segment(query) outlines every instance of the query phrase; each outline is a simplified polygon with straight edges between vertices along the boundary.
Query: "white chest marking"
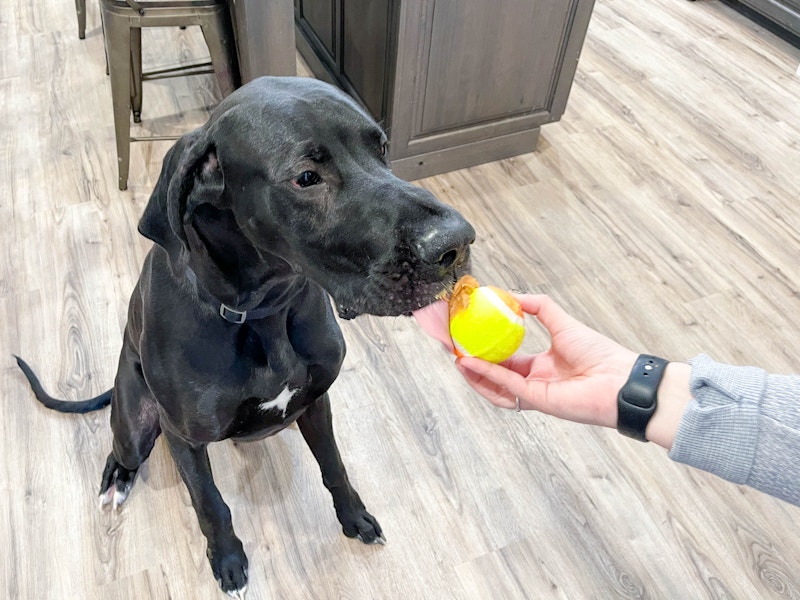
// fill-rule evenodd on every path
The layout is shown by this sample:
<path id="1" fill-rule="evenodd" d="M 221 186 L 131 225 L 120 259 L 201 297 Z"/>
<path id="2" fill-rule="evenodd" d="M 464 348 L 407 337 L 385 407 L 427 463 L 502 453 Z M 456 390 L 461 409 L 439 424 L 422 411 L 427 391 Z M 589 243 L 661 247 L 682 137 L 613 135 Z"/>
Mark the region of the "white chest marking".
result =
<path id="1" fill-rule="evenodd" d="M 298 389 L 291 390 L 287 387 L 274 399 L 270 401 L 265 401 L 259 404 L 259 409 L 264 412 L 265 412 L 275 409 L 282 411 L 282 416 L 285 417 L 288 404 Z"/>

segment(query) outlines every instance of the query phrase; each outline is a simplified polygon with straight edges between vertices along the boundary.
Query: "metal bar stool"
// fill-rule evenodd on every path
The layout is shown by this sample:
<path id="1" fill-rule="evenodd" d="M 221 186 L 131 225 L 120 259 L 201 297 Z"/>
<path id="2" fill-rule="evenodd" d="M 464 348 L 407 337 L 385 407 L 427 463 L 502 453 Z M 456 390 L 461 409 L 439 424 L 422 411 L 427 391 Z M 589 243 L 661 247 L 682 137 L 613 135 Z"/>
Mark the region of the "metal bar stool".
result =
<path id="1" fill-rule="evenodd" d="M 133 0 L 100 0 L 111 88 L 119 171 L 119 190 L 127 189 L 131 141 L 177 139 L 170 136 L 156 136 L 136 139 L 130 135 L 130 116 L 133 112 L 134 121 L 139 123 L 142 104 L 142 82 L 152 79 L 214 72 L 224 97 L 238 87 L 240 82 L 234 33 L 228 6 L 225 0 L 171 0 L 140 2 Z M 211 57 L 211 62 L 146 73 L 142 72 L 141 43 L 141 29 L 145 27 L 200 26 Z"/>
<path id="2" fill-rule="evenodd" d="M 76 13 L 78 22 L 78 29 L 79 39 L 85 39 L 86 19 L 86 0 L 75 0 Z"/>

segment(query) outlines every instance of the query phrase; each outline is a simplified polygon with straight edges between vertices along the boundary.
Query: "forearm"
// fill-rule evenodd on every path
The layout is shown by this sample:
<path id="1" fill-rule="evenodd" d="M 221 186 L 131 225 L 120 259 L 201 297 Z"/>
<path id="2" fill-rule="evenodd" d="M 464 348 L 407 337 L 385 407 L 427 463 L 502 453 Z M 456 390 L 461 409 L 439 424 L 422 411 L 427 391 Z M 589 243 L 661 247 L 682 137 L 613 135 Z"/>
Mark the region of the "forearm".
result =
<path id="1" fill-rule="evenodd" d="M 800 377 L 773 375 L 755 367 L 735 367 L 714 362 L 707 356 L 701 355 L 690 361 L 691 371 L 684 385 L 682 369 L 677 369 L 673 375 L 681 374 L 681 384 L 689 395 L 671 444 L 660 442 L 668 439 L 668 433 L 661 439 L 661 425 L 667 433 L 674 422 L 674 416 L 667 410 L 655 425 L 653 441 L 669 448 L 672 459 L 710 472 L 734 483 L 747 485 L 795 504 L 800 504 Z M 673 402 L 665 399 L 665 408 L 669 409 Z M 678 377 L 672 377 L 671 382 L 678 385 Z M 665 390 L 665 398 L 669 398 L 672 392 Z"/>

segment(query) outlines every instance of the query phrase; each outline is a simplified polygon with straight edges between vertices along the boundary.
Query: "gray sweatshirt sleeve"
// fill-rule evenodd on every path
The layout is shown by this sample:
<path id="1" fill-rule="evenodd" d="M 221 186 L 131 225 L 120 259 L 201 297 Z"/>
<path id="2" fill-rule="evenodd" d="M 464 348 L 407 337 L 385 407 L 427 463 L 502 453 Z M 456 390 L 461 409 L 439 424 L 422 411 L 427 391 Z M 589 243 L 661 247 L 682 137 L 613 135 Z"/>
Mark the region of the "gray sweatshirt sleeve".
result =
<path id="1" fill-rule="evenodd" d="M 732 366 L 715 362 L 702 353 L 690 361 L 691 366 L 690 389 L 693 398 L 685 410 L 669 455 L 673 460 L 705 470 L 732 482 L 749 486 L 796 505 L 800 505 L 800 376 L 772 375 L 759 368 Z"/>

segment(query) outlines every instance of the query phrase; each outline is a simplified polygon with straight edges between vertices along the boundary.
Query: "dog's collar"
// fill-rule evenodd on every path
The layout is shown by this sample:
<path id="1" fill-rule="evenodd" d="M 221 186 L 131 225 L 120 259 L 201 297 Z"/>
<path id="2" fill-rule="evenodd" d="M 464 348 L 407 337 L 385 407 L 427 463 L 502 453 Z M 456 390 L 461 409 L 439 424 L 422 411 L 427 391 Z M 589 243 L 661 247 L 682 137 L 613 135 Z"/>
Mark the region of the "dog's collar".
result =
<path id="1" fill-rule="evenodd" d="M 214 303 L 219 305 L 219 315 L 228 322 L 235 324 L 241 324 L 247 321 L 251 321 L 258 320 L 277 313 L 280 308 L 271 306 L 258 308 L 246 311 L 239 311 L 223 303 L 204 290 Z M 186 268 L 186 276 L 189 281 L 195 290 L 200 294 L 200 290 L 195 272 L 188 266 Z"/>

